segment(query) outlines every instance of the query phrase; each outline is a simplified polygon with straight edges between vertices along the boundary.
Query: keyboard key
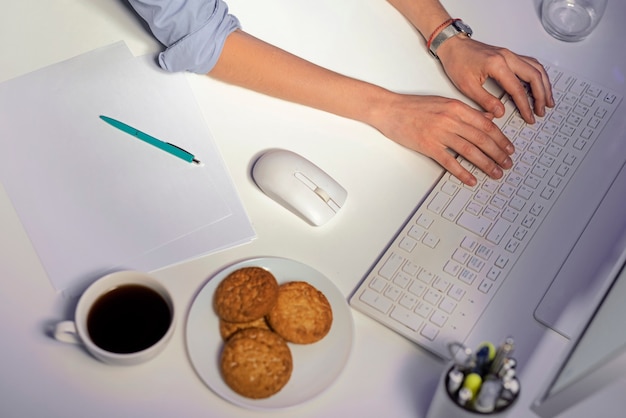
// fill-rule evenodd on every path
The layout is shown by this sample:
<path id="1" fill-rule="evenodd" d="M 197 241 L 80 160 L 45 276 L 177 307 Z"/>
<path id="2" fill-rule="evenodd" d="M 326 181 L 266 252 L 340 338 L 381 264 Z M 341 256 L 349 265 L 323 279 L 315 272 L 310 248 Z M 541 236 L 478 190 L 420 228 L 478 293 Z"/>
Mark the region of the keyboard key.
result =
<path id="1" fill-rule="evenodd" d="M 400 267 L 405 260 L 404 258 L 395 253 L 391 253 L 385 263 L 379 271 L 380 275 L 390 280 L 395 273 Z"/>
<path id="2" fill-rule="evenodd" d="M 514 239 L 510 239 L 505 247 L 505 250 L 511 253 L 514 253 L 518 249 L 520 242 Z"/>
<path id="3" fill-rule="evenodd" d="M 597 86 L 588 86 L 586 93 L 593 97 L 597 98 L 601 96 L 603 89 Z"/>
<path id="4" fill-rule="evenodd" d="M 411 311 L 404 308 L 400 306 L 396 306 L 391 313 L 390 316 L 392 318 L 411 329 L 411 330 L 416 331 L 422 326 L 423 320 L 417 315 Z"/>
<path id="5" fill-rule="evenodd" d="M 369 289 L 365 289 L 361 295 L 360 300 L 375 309 L 385 314 L 390 310 L 393 305 L 392 301 L 377 293 Z"/>
<path id="6" fill-rule="evenodd" d="M 456 249 L 452 256 L 452 259 L 458 262 L 458 263 L 465 264 L 469 258 L 471 254 L 467 251 L 466 251 L 461 248 L 457 249 Z"/>
<path id="7" fill-rule="evenodd" d="M 408 236 L 418 241 L 422 239 L 426 232 L 423 228 L 417 225 L 413 225 L 410 229 L 408 233 Z"/>
<path id="8" fill-rule="evenodd" d="M 432 272 L 429 271 L 424 269 L 418 275 L 418 279 L 427 284 L 430 284 L 433 280 L 435 276 Z"/>
<path id="9" fill-rule="evenodd" d="M 471 252 L 475 251 L 474 250 L 478 245 L 478 241 L 472 237 L 471 237 L 465 236 L 467 237 L 464 237 L 461 243 L 461 248 L 463 248 Z"/>
<path id="10" fill-rule="evenodd" d="M 546 153 L 556 158 L 557 157 L 559 156 L 562 150 L 562 147 L 555 144 L 551 144 L 547 147 L 546 152 Z"/>
<path id="11" fill-rule="evenodd" d="M 435 311 L 432 315 L 430 319 L 430 321 L 434 324 L 439 327 L 443 327 L 448 318 L 449 317 L 442 312 L 440 311 Z"/>
<path id="12" fill-rule="evenodd" d="M 429 317 L 432 312 L 434 311 L 434 307 L 424 302 L 419 302 L 415 310 L 416 313 L 422 317 L 425 318 Z"/>
<path id="13" fill-rule="evenodd" d="M 384 292 L 383 291 L 384 296 L 393 301 L 397 301 L 401 295 L 401 291 L 398 287 L 394 286 L 387 286 Z"/>
<path id="14" fill-rule="evenodd" d="M 454 277 L 458 275 L 462 268 L 462 266 L 458 263 L 454 261 L 450 260 L 448 260 L 445 265 L 443 269 L 443 271 Z"/>
<path id="15" fill-rule="evenodd" d="M 444 218 L 449 220 L 454 221 L 465 206 L 472 196 L 472 192 L 466 188 L 462 188 L 459 192 L 452 200 L 444 212 L 443 215 Z"/>
<path id="16" fill-rule="evenodd" d="M 458 302 L 459 301 L 463 298 L 466 292 L 466 290 L 462 287 L 458 285 L 453 285 L 449 291 L 448 290 L 448 295 L 453 299 Z"/>
<path id="17" fill-rule="evenodd" d="M 439 307 L 442 311 L 448 314 L 454 313 L 453 312 L 457 305 L 452 299 L 448 298 L 444 298 L 440 304 Z"/>
<path id="18" fill-rule="evenodd" d="M 529 213 L 535 216 L 539 216 L 542 212 L 544 208 L 544 206 L 540 203 L 536 202 L 538 203 L 534 203 Z"/>
<path id="19" fill-rule="evenodd" d="M 401 298 L 399 302 L 401 306 L 402 306 L 407 309 L 412 309 L 415 305 L 416 304 L 418 299 L 414 295 L 407 293 L 405 293 Z"/>
<path id="20" fill-rule="evenodd" d="M 517 239 L 521 241 L 524 239 L 528 230 L 520 226 L 519 225 L 513 235 L 516 239 Z"/>
<path id="21" fill-rule="evenodd" d="M 452 196 L 460 189 L 459 185 L 454 183 L 450 181 L 446 181 L 442 187 L 441 186 L 441 190 L 445 193 L 450 196 Z"/>
<path id="22" fill-rule="evenodd" d="M 514 197 L 509 203 L 510 206 L 517 211 L 521 211 L 524 207 L 526 203 L 526 200 L 520 197 Z"/>
<path id="23" fill-rule="evenodd" d="M 401 242 L 399 243 L 399 247 L 408 252 L 410 252 L 414 249 L 417 244 L 417 241 L 408 236 L 403 238 Z"/>
<path id="24" fill-rule="evenodd" d="M 493 253 L 493 250 L 485 245 L 480 245 L 478 249 L 476 251 L 476 255 L 482 259 L 486 261 L 489 260 Z"/>
<path id="25" fill-rule="evenodd" d="M 433 326 L 426 324 L 420 333 L 422 336 L 432 341 L 436 338 L 439 332 L 439 330 Z"/>
<path id="26" fill-rule="evenodd" d="M 435 248 L 439 242 L 439 238 L 433 234 L 429 233 L 428 232 L 424 238 L 423 238 L 422 242 L 426 245 L 431 248 Z"/>
<path id="27" fill-rule="evenodd" d="M 502 239 L 505 235 L 510 227 L 511 223 L 503 219 L 499 219 L 494 225 L 494 226 L 487 236 L 487 240 L 495 244 L 499 244 Z"/>
<path id="28" fill-rule="evenodd" d="M 421 226 L 426 229 L 428 229 L 434 221 L 434 219 L 428 215 L 423 213 L 422 213 L 417 220 L 417 224 Z"/>
<path id="29" fill-rule="evenodd" d="M 499 216 L 500 212 L 500 211 L 490 205 L 483 210 L 483 215 L 487 218 L 492 221 L 495 221 L 498 216 Z"/>
<path id="30" fill-rule="evenodd" d="M 569 92 L 579 95 L 583 94 L 589 85 L 589 83 L 585 81 L 581 80 L 577 80 L 572 86 Z"/>
<path id="31" fill-rule="evenodd" d="M 507 256 L 501 255 L 499 255 L 494 265 L 501 269 L 503 269 L 508 263 L 509 259 Z"/>
<path id="32" fill-rule="evenodd" d="M 427 290 L 423 298 L 424 300 L 434 306 L 436 306 L 440 301 L 442 297 L 441 293 L 431 289 L 427 289 Z"/>
<path id="33" fill-rule="evenodd" d="M 604 103 L 611 104 L 615 103 L 617 99 L 617 95 L 613 93 L 607 93 L 603 99 Z"/>
<path id="34" fill-rule="evenodd" d="M 485 265 L 484 261 L 477 257 L 471 257 L 467 265 L 470 269 L 478 273 L 480 272 Z"/>
<path id="35" fill-rule="evenodd" d="M 481 282 L 478 288 L 479 291 L 483 293 L 487 293 L 492 289 L 493 285 L 494 284 L 490 281 L 485 280 Z"/>
<path id="36" fill-rule="evenodd" d="M 477 276 L 476 273 L 473 272 L 467 269 L 463 269 L 459 275 L 460 280 L 468 285 L 472 285 Z"/>
<path id="37" fill-rule="evenodd" d="M 484 235 L 491 224 L 491 221 L 488 219 L 480 216 L 476 216 L 468 213 L 462 213 L 457 223 L 461 226 L 476 234 L 480 236 L 484 236 Z"/>
<path id="38" fill-rule="evenodd" d="M 576 81 L 575 77 L 571 75 L 565 75 L 561 77 L 560 77 L 556 83 L 554 84 L 553 88 L 564 92 L 569 90 L 570 86 Z"/>
<path id="39" fill-rule="evenodd" d="M 422 282 L 418 281 L 413 281 L 409 287 L 408 291 L 414 295 L 418 297 L 421 297 L 424 293 L 426 289 L 426 285 Z"/>
<path id="40" fill-rule="evenodd" d="M 514 222 L 517 217 L 519 213 L 519 212 L 511 208 L 505 208 L 505 209 L 502 214 L 502 218 L 510 222 Z"/>
<path id="41" fill-rule="evenodd" d="M 387 283 L 385 280 L 377 276 L 370 283 L 369 287 L 376 291 L 377 292 L 381 294 Z"/>
<path id="42" fill-rule="evenodd" d="M 486 277 L 489 279 L 493 281 L 497 280 L 500 275 L 501 271 L 501 270 L 497 268 L 494 266 L 495 267 L 491 267 Z"/>
<path id="43" fill-rule="evenodd" d="M 428 209 L 437 214 L 441 213 L 449 201 L 449 198 L 443 193 L 437 193 L 428 205 Z"/>
<path id="44" fill-rule="evenodd" d="M 403 289 L 407 287 L 407 286 L 412 280 L 411 276 L 410 276 L 405 273 L 401 271 L 393 278 L 393 283 Z"/>
<path id="45" fill-rule="evenodd" d="M 419 265 L 413 262 L 409 261 L 407 261 L 402 268 L 402 270 L 408 274 L 413 277 L 415 277 L 420 267 Z"/>
<path id="46" fill-rule="evenodd" d="M 443 293 L 445 293 L 450 285 L 449 281 L 443 278 L 439 277 L 437 277 L 433 283 L 433 288 Z"/>

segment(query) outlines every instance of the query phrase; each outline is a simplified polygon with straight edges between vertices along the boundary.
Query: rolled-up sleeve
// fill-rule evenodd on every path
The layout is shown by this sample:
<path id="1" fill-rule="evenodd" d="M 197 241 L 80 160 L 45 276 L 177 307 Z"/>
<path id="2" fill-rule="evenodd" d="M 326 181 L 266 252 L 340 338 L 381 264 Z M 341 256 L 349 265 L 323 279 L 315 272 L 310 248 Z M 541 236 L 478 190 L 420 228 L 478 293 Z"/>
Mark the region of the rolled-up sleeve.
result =
<path id="1" fill-rule="evenodd" d="M 220 0 L 129 0 L 130 4 L 147 23 L 155 37 L 166 46 L 166 50 L 159 54 L 159 63 L 162 68 L 172 72 L 187 71 L 204 74 L 208 73 L 217 62 L 227 36 L 240 27 L 239 20 L 228 13 L 228 7 L 224 1 Z"/>

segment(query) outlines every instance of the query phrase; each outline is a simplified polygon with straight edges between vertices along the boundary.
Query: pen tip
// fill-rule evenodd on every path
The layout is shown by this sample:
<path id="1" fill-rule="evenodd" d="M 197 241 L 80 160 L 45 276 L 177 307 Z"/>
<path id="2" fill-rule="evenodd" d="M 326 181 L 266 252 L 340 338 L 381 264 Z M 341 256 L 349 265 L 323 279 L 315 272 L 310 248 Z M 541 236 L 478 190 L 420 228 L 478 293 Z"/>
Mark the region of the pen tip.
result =
<path id="1" fill-rule="evenodd" d="M 198 165 L 202 165 L 202 162 L 199 160 L 195 158 L 192 161 L 192 163 Z"/>

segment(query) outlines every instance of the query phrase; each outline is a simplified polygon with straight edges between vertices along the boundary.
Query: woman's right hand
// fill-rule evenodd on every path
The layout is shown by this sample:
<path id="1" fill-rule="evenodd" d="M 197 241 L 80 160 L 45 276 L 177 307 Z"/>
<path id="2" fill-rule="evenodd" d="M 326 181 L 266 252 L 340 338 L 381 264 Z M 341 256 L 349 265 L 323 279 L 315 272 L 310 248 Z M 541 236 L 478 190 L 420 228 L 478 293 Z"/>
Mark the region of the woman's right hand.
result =
<path id="1" fill-rule="evenodd" d="M 493 122 L 493 115 L 479 111 L 458 100 L 434 96 L 403 95 L 390 92 L 385 98 L 372 107 L 371 124 L 389 138 L 406 147 L 421 153 L 433 159 L 464 183 L 471 186 L 476 185 L 477 179 L 460 164 L 450 150 L 460 154 L 492 178 L 497 179 L 503 177 L 503 171 L 512 167 L 511 155 L 514 151 L 514 146 Z"/>

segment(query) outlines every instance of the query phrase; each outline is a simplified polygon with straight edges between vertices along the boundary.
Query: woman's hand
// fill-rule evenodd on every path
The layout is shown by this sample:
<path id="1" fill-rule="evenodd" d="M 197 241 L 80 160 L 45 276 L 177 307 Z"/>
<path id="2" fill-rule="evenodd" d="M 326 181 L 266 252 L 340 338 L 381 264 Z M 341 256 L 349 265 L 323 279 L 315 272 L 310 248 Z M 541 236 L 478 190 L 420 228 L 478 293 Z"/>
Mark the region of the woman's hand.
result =
<path id="1" fill-rule="evenodd" d="M 471 186 L 476 185 L 476 178 L 461 165 L 450 151 L 452 150 L 461 155 L 491 177 L 496 179 L 502 177 L 504 169 L 509 169 L 512 165 L 511 155 L 514 151 L 513 145 L 492 121 L 493 115 L 478 111 L 457 100 L 434 96 L 415 96 L 390 93 L 389 97 L 380 107 L 374 107 L 374 117 L 371 124 L 381 131 L 384 135 L 398 143 L 432 158 L 464 183 Z"/>
<path id="2" fill-rule="evenodd" d="M 506 49 L 485 44 L 461 35 L 445 41 L 440 47 L 437 52 L 445 71 L 450 79 L 460 91 L 496 117 L 504 115 L 504 107 L 499 99 L 495 97 L 484 89 L 483 85 L 488 78 L 492 78 L 497 81 L 504 90 L 511 95 L 522 116 L 527 123 L 535 123 L 533 112 L 539 116 L 545 115 L 545 108 L 554 106 L 554 102 L 549 78 L 543 66 L 534 58 L 518 55 Z M 531 108 L 522 80 L 529 84 L 534 102 Z"/>

